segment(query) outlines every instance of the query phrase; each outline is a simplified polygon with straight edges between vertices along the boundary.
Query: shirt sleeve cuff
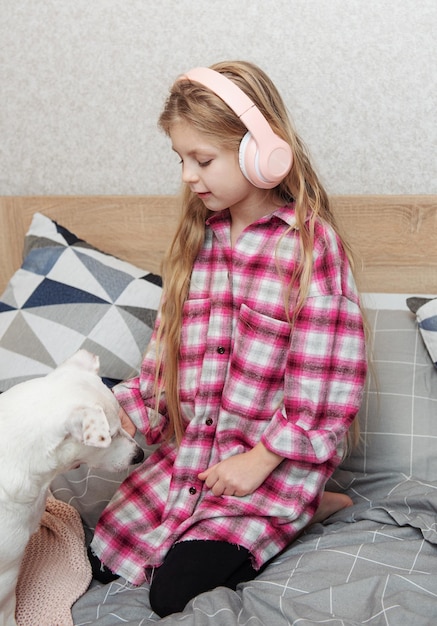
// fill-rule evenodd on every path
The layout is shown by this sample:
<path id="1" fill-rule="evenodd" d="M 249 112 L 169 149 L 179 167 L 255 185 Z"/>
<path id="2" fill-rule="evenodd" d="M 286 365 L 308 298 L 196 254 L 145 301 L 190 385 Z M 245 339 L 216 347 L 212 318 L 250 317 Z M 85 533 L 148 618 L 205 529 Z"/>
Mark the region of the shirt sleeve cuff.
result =
<path id="1" fill-rule="evenodd" d="M 341 457 L 343 445 L 342 440 L 338 440 L 335 432 L 326 429 L 312 430 L 306 430 L 291 422 L 285 417 L 281 411 L 278 411 L 268 425 L 263 435 L 261 440 L 267 449 L 287 459 L 314 464 L 318 464 L 325 463 L 334 457 Z"/>
<path id="2" fill-rule="evenodd" d="M 113 391 L 116 398 L 120 405 L 129 416 L 135 425 L 143 434 L 148 444 L 152 445 L 161 442 L 163 434 L 167 421 L 164 416 L 159 415 L 152 425 L 149 413 L 151 410 L 145 403 L 139 388 L 139 378 L 137 377 L 118 384 L 113 387 Z"/>

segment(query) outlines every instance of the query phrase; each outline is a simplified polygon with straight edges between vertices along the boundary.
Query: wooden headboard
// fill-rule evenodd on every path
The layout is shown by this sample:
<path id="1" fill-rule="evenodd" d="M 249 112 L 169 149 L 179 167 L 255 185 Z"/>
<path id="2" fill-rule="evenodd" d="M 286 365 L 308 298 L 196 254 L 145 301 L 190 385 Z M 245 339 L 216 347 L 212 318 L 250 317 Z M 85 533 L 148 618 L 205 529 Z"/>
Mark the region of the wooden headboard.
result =
<path id="1" fill-rule="evenodd" d="M 178 214 L 178 199 L 174 196 L 39 196 L 35 197 L 0 197 L 0 240 L 1 246 L 0 293 L 22 260 L 23 239 L 34 212 L 38 211 L 54 219 L 100 249 L 155 272 L 159 272 L 161 259 L 173 234 Z M 373 196 L 352 196 L 336 196 L 332 197 L 334 210 L 343 230 L 356 251 L 358 284 L 363 292 L 435 293 L 437 289 L 437 195 Z"/>

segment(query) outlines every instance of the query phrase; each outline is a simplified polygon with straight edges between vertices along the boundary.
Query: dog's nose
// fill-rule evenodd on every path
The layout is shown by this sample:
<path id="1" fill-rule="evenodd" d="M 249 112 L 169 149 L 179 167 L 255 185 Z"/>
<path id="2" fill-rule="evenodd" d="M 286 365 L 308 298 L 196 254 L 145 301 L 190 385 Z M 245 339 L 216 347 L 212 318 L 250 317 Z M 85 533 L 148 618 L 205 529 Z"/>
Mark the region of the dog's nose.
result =
<path id="1" fill-rule="evenodd" d="M 131 463 L 132 464 L 138 464 L 142 462 L 144 460 L 145 456 L 144 451 L 140 448 L 138 448 L 136 453 L 134 457 L 132 458 Z"/>

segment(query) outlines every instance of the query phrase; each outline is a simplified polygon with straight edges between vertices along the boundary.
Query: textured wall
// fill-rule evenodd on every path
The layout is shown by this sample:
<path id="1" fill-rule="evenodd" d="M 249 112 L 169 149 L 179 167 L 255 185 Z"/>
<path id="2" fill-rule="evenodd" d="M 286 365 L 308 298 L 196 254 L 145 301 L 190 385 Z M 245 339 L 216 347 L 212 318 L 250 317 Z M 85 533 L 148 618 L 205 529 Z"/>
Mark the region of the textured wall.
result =
<path id="1" fill-rule="evenodd" d="M 216 2 L 189 0 L 0 0 L 0 194 L 174 193 L 179 188 L 179 167 L 166 139 L 157 129 L 156 121 L 169 86 L 177 75 L 195 65 L 206 65 L 225 58 L 244 58 L 260 64 L 278 85 L 300 133 L 310 149 L 316 165 L 330 193 L 437 193 L 436 120 L 437 3 L 433 0 L 223 0 Z"/>

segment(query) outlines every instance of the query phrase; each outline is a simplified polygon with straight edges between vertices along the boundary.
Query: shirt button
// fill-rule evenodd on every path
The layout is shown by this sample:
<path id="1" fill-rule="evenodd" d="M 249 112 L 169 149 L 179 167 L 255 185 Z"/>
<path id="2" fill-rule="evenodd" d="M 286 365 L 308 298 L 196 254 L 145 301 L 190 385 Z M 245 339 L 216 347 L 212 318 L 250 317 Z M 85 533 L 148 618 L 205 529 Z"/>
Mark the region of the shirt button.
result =
<path id="1" fill-rule="evenodd" d="M 213 419 L 211 418 L 207 418 L 205 422 L 206 425 L 211 426 L 213 423 Z"/>
<path id="2" fill-rule="evenodd" d="M 189 490 L 190 495 L 195 495 L 197 493 L 197 489 L 194 487 L 190 487 Z"/>
<path id="3" fill-rule="evenodd" d="M 219 346 L 217 349 L 217 352 L 220 354 L 224 354 L 225 352 L 225 348 L 223 346 Z"/>

